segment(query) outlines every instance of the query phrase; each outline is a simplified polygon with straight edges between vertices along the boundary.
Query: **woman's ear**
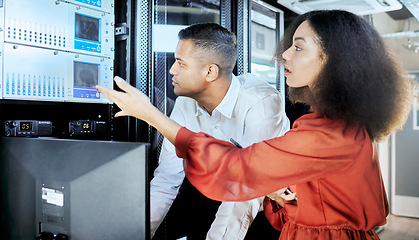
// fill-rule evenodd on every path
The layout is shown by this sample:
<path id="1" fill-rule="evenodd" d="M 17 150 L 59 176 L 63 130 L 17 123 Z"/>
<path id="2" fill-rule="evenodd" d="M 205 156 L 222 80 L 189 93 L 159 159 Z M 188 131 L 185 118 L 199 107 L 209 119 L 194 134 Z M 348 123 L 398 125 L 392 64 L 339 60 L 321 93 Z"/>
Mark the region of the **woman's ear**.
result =
<path id="1" fill-rule="evenodd" d="M 219 74 L 219 70 L 220 70 L 218 66 L 219 65 L 214 64 L 210 64 L 209 66 L 208 64 L 207 70 L 206 81 L 210 82 L 216 80 L 218 78 Z"/>

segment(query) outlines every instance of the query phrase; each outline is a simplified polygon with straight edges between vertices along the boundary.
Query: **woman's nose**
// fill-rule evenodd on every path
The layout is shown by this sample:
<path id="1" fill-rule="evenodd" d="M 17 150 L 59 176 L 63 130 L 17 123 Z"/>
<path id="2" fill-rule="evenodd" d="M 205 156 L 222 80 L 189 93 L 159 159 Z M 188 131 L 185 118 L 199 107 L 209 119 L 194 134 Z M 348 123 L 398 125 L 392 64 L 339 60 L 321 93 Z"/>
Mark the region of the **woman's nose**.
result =
<path id="1" fill-rule="evenodd" d="M 288 51 L 292 48 L 288 48 L 287 50 L 282 53 L 282 58 L 287 61 L 291 60 L 290 59 L 290 51 Z"/>

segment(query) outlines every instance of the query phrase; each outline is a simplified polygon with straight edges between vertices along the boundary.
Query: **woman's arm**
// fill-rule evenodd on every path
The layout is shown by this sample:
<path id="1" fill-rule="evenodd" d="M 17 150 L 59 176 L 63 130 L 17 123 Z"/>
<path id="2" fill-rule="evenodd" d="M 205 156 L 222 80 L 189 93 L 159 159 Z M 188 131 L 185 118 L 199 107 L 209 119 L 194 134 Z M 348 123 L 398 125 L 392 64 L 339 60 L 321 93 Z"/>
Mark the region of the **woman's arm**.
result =
<path id="1" fill-rule="evenodd" d="M 118 87 L 124 91 L 116 91 L 100 85 L 95 86 L 96 90 L 105 95 L 121 109 L 121 111 L 115 114 L 115 117 L 126 116 L 132 116 L 145 121 L 150 125 L 154 127 L 173 144 L 175 140 L 177 133 L 181 127 L 181 126 L 162 113 L 150 103 L 150 99 L 140 91 L 129 84 L 123 79 L 117 76 L 113 79 Z"/>
<path id="2" fill-rule="evenodd" d="M 371 143 L 365 130 L 357 125 L 347 126 L 342 122 L 326 118 L 318 114 L 305 115 L 294 123 L 294 129 L 289 131 L 282 137 L 267 140 L 242 149 L 237 148 L 231 143 L 215 139 L 204 133 L 195 133 L 183 128 L 162 113 L 152 105 L 146 96 L 117 76 L 114 81 L 124 92 L 119 92 L 100 86 L 96 86 L 97 90 L 103 93 L 122 109 L 114 116 L 133 116 L 145 121 L 154 127 L 176 146 L 177 157 L 184 158 L 185 172 L 189 180 L 202 194 L 219 201 L 246 201 L 269 194 L 287 186 L 320 178 L 345 167 L 351 164 L 361 151 L 368 155 L 371 150 Z"/>

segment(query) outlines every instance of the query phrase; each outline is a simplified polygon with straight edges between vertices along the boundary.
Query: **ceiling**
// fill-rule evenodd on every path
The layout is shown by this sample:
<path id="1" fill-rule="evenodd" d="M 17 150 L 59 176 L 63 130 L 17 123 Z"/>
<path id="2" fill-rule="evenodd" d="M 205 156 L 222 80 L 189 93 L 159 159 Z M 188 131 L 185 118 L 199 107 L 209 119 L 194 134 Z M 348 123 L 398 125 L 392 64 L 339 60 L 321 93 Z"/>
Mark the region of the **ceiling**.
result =
<path id="1" fill-rule="evenodd" d="M 419 50 L 418 50 L 416 54 L 412 47 L 417 45 L 419 49 L 419 20 L 418 22 L 419 14 L 419 0 L 404 0 L 400 2 L 409 3 L 408 9 L 404 6 L 399 10 L 382 13 L 375 13 L 368 16 L 373 25 L 383 37 L 390 50 L 395 56 L 397 60 L 401 63 L 404 68 L 410 72 L 419 72 Z M 285 27 L 297 14 L 294 12 L 277 3 L 277 0 L 262 0 L 265 2 L 284 11 L 284 17 Z M 410 39 L 411 51 L 406 48 L 408 44 L 408 39 Z M 412 37 L 412 32 L 414 37 L 407 38 L 409 37 L 408 31 Z"/>

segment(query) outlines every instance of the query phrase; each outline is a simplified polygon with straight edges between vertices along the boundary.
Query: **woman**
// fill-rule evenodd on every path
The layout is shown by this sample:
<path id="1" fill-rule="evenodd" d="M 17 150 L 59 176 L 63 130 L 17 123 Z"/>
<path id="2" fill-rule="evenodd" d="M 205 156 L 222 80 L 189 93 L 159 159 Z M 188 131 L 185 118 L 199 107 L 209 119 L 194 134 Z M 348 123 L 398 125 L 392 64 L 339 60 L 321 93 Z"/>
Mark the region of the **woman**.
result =
<path id="1" fill-rule="evenodd" d="M 410 108 L 411 96 L 411 85 L 387 52 L 380 37 L 365 20 L 348 12 L 334 10 L 309 12 L 298 17 L 288 29 L 278 54 L 284 61 L 286 78 L 291 100 L 308 104 L 314 112 L 306 115 L 295 121 L 293 129 L 281 137 L 258 143 L 244 149 L 239 149 L 230 143 L 217 140 L 205 134 L 191 132 L 167 118 L 150 104 L 147 97 L 118 77 L 114 81 L 127 93 L 117 92 L 100 86 L 96 88 L 123 109 L 116 116 L 130 115 L 144 120 L 156 128 L 176 146 L 178 156 L 184 158 L 185 173 L 191 183 L 207 196 L 220 201 L 244 201 L 266 195 L 293 184 L 299 201 L 285 201 L 282 207 L 273 201 L 266 203 L 265 213 L 273 226 L 282 231 L 279 239 L 378 239 L 373 227 L 385 224 L 388 211 L 388 204 L 377 157 L 375 142 L 384 138 L 404 124 Z"/>

